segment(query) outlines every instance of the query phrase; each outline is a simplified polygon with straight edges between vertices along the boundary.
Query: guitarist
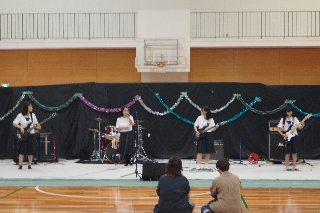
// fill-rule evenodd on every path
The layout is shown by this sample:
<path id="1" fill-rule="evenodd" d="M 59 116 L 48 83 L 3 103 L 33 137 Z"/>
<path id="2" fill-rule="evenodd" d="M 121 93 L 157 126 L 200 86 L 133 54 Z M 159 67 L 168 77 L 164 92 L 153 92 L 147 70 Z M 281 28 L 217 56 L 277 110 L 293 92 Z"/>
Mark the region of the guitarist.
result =
<path id="1" fill-rule="evenodd" d="M 200 134 L 200 129 L 204 129 L 203 128 L 207 129 L 205 136 L 200 138 L 197 142 L 197 167 L 198 171 L 200 168 L 200 164 L 202 157 L 202 153 L 206 154 L 205 155 L 205 166 L 208 170 L 208 162 L 210 158 L 210 153 L 215 153 L 215 149 L 214 145 L 213 134 L 212 132 L 216 130 L 219 126 L 220 125 L 215 125 L 215 123 L 209 108 L 208 106 L 205 106 L 201 108 L 201 114 L 196 120 L 194 124 L 194 129 L 198 137 Z"/>
<path id="2" fill-rule="evenodd" d="M 285 147 L 285 154 L 286 170 L 289 171 L 293 170 L 294 171 L 298 171 L 298 168 L 296 168 L 297 154 L 299 147 L 299 139 L 297 130 L 295 129 L 292 134 L 295 136 L 291 138 L 291 139 L 289 143 L 284 143 Z M 284 114 L 279 123 L 277 127 L 278 131 L 283 138 L 286 139 L 287 135 L 281 131 L 281 127 L 282 128 L 287 132 L 291 130 L 292 128 L 297 127 L 298 129 L 302 129 L 305 125 L 304 121 L 300 122 L 299 122 L 298 118 L 294 116 L 292 109 L 290 106 L 286 106 L 284 110 Z M 290 153 L 292 156 L 293 164 L 293 168 L 289 168 Z"/>
<path id="3" fill-rule="evenodd" d="M 41 127 L 38 123 L 36 116 L 34 113 L 32 113 L 33 108 L 31 103 L 27 101 L 25 103 L 24 101 L 22 108 L 22 112 L 18 114 L 16 118 L 14 119 L 13 124 L 14 127 L 18 128 L 21 134 L 25 134 L 26 129 L 30 123 L 30 128 L 35 128 L 39 130 L 41 129 Z M 27 139 L 23 141 L 19 141 L 19 169 L 22 169 L 22 164 L 24 157 L 24 155 L 28 155 L 28 169 L 31 169 L 31 166 L 33 158 L 33 152 L 36 139 L 35 134 L 35 130 L 33 129 L 30 131 L 30 135 L 27 138 Z"/>

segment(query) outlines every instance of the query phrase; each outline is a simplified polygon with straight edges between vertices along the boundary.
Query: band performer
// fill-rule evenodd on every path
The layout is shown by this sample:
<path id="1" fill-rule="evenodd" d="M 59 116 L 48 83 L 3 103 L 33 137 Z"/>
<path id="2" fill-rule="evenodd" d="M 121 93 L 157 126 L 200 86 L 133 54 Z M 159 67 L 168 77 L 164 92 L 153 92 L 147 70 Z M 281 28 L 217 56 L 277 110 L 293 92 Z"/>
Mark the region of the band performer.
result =
<path id="1" fill-rule="evenodd" d="M 295 135 L 293 136 L 288 144 L 284 144 L 285 146 L 285 156 L 286 170 L 289 171 L 293 170 L 298 172 L 298 168 L 296 168 L 297 154 L 299 150 L 299 139 L 297 130 L 295 129 L 292 134 Z M 286 132 L 290 131 L 293 127 L 297 126 L 298 129 L 302 129 L 305 125 L 304 121 L 300 123 L 297 117 L 294 117 L 294 115 L 290 106 L 286 106 L 284 110 L 284 114 L 279 123 L 277 127 L 278 127 L 277 130 L 279 133 L 283 138 L 287 138 L 287 135 L 281 131 L 282 127 Z M 290 153 L 292 155 L 293 167 L 289 168 Z"/>
<path id="2" fill-rule="evenodd" d="M 129 113 L 129 107 L 125 107 L 121 109 L 120 115 L 117 119 L 116 124 L 116 129 L 121 132 L 120 133 L 119 152 L 119 153 L 124 160 L 125 162 L 125 166 L 128 166 L 128 164 L 132 165 L 132 163 L 130 160 L 135 150 L 134 143 L 134 134 L 132 130 L 132 126 L 134 125 L 134 121 L 132 116 Z"/>
<path id="3" fill-rule="evenodd" d="M 31 132 L 30 130 L 30 135 L 23 141 L 19 141 L 19 169 L 22 169 L 22 164 L 24 157 L 24 155 L 28 155 L 28 169 L 31 169 L 31 166 L 33 158 L 34 148 L 36 140 L 35 133 L 35 129 L 41 130 L 41 126 L 38 123 L 36 116 L 33 112 L 32 114 L 33 108 L 31 103 L 26 101 L 25 103 L 24 101 L 22 108 L 22 112 L 17 115 L 13 122 L 13 126 L 19 129 L 21 135 L 26 134 L 25 130 L 24 128 L 28 127 L 29 124 L 31 124 L 29 128 L 32 128 Z"/>
<path id="4" fill-rule="evenodd" d="M 199 130 L 205 128 L 207 132 L 206 133 L 204 137 L 200 137 L 200 138 L 197 142 L 197 169 L 200 169 L 200 165 L 202 157 L 202 154 L 205 154 L 205 167 L 208 168 L 208 162 L 210 158 L 210 153 L 215 153 L 215 149 L 214 145 L 213 134 L 212 132 L 216 130 L 219 126 L 218 123 L 216 126 L 214 120 L 210 111 L 210 108 L 207 106 L 205 106 L 201 108 L 201 114 L 196 120 L 194 124 L 194 129 L 198 137 L 200 134 Z"/>

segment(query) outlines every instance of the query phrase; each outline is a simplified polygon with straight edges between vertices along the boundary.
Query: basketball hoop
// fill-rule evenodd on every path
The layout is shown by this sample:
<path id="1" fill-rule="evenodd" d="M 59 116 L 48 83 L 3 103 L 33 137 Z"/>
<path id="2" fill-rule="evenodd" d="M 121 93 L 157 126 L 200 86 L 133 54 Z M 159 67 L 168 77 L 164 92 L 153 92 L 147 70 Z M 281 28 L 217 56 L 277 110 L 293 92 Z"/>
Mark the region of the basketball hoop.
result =
<path id="1" fill-rule="evenodd" d="M 154 63 L 157 67 L 161 68 L 167 65 L 167 61 L 155 61 Z"/>

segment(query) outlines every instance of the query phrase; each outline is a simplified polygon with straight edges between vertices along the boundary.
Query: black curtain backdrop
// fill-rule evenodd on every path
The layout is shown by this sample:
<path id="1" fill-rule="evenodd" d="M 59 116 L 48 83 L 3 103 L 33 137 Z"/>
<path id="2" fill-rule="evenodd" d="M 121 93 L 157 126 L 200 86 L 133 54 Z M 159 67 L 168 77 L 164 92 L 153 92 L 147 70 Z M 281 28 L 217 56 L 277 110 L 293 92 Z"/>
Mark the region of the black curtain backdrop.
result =
<path id="1" fill-rule="evenodd" d="M 85 98 L 96 106 L 103 108 L 115 108 L 123 106 L 132 100 L 136 95 L 140 95 L 144 103 L 153 111 L 164 112 L 166 110 L 153 94 L 158 93 L 166 104 L 170 107 L 176 103 L 181 92 L 186 92 L 191 100 L 199 106 L 207 105 L 212 109 L 222 108 L 237 92 L 249 104 L 258 96 L 263 100 L 252 107 L 261 111 L 270 111 L 283 104 L 286 99 L 295 100 L 295 104 L 302 110 L 311 113 L 320 113 L 320 100 L 318 96 L 320 92 L 320 86 L 267 86 L 262 84 L 232 83 L 90 83 L 77 84 L 26 87 L 0 88 L 0 118 L 14 107 L 24 91 L 32 91 L 35 98 L 43 105 L 49 107 L 56 107 L 65 103 L 76 93 L 82 93 Z M 78 98 L 67 107 L 56 112 L 60 115 L 42 125 L 42 129 L 52 133 L 49 137 L 49 154 L 53 154 L 53 136 L 57 143 L 56 151 L 59 158 L 78 158 L 80 150 L 84 148 L 90 152 L 94 151 L 94 133 L 87 128 L 98 129 L 100 124 L 92 118 L 100 117 L 108 122 L 102 123 L 100 131 L 104 132 L 106 126 L 114 126 L 119 113 L 101 113 L 89 107 Z M 174 155 L 184 159 L 193 158 L 194 154 L 194 145 L 192 137 L 193 126 L 171 114 L 162 116 L 154 115 L 145 110 L 141 104 L 138 102 L 130 108 L 130 114 L 136 119 L 143 120 L 143 147 L 149 156 L 155 158 L 168 158 Z M 269 115 L 260 115 L 249 110 L 244 114 L 234 121 L 220 127 L 214 134 L 214 139 L 220 139 L 224 141 L 225 156 L 229 158 L 238 159 L 240 155 L 240 141 L 242 144 L 242 157 L 246 158 L 253 152 L 257 153 L 261 158 L 268 158 L 268 144 L 269 120 L 278 120 L 282 115 L 283 111 Z M 320 119 L 313 117 L 306 121 L 307 128 L 300 132 L 302 156 L 307 159 L 320 158 L 319 133 Z M 21 110 L 21 104 L 14 112 L 0 122 L 0 158 L 4 159 L 13 157 L 13 133 L 15 129 L 12 125 L 12 121 Z M 239 100 L 235 100 L 229 107 L 214 115 L 215 122 L 225 121 L 235 116 L 245 108 Z M 187 100 L 183 99 L 174 112 L 187 119 L 193 121 L 200 115 L 200 111 L 193 107 Z M 27 95 L 24 99 L 33 103 L 34 112 L 40 122 L 54 112 L 42 109 L 32 102 Z M 294 110 L 297 117 L 301 120 L 305 116 Z"/>

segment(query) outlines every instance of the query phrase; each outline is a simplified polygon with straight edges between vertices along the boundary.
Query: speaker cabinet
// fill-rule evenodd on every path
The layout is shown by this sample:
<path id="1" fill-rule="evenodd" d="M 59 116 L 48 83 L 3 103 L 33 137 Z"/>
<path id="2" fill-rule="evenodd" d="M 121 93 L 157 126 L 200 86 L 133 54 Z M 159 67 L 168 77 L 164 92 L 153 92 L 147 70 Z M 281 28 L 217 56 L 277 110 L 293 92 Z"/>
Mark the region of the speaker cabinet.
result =
<path id="1" fill-rule="evenodd" d="M 269 135 L 269 159 L 271 159 L 281 161 L 283 160 L 285 155 L 284 150 L 284 145 L 280 140 L 280 134 L 277 132 L 270 132 Z"/>
<path id="2" fill-rule="evenodd" d="M 164 174 L 165 170 L 165 164 L 167 163 L 143 163 L 142 175 L 142 179 L 145 180 L 159 180 L 160 176 Z"/>
<path id="3" fill-rule="evenodd" d="M 88 148 L 82 148 L 79 153 L 79 154 L 80 161 L 86 161 L 90 160 L 91 156 L 91 154 Z"/>
<path id="4" fill-rule="evenodd" d="M 210 160 L 217 160 L 224 157 L 224 147 L 223 140 L 214 140 L 214 145 L 216 153 L 210 153 Z M 197 152 L 196 154 L 197 146 L 195 143 L 194 148 L 194 159 L 198 158 L 197 157 Z M 205 154 L 203 154 L 202 157 L 203 160 L 205 158 Z"/>

